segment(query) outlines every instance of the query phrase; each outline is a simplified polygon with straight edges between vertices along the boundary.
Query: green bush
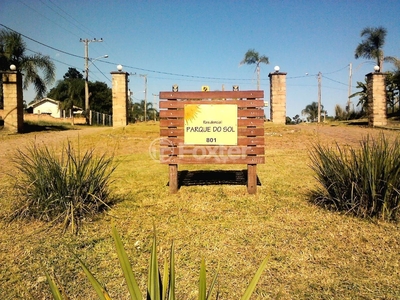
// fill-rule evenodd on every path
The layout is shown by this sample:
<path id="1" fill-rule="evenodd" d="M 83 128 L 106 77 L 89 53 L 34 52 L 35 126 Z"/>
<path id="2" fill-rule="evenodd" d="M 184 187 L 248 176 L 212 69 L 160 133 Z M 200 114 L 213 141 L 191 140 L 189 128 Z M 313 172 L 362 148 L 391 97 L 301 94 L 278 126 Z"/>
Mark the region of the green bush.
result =
<path id="1" fill-rule="evenodd" d="M 171 246 L 169 264 L 166 259 L 164 262 L 163 279 L 158 265 L 157 252 L 157 247 L 156 234 L 154 229 L 154 234 L 151 252 L 147 282 L 147 286 L 146 299 L 151 300 L 175 300 L 175 262 L 174 245 Z M 112 226 L 112 234 L 115 244 L 118 257 L 126 282 L 129 293 L 132 300 L 142 300 L 143 297 L 133 273 L 128 257 L 125 251 L 119 234 L 114 226 Z M 218 272 L 216 272 L 207 291 L 206 282 L 206 268 L 204 260 L 202 260 L 200 269 L 199 284 L 198 300 L 210 300 L 216 283 Z M 82 268 L 96 293 L 101 300 L 111 300 L 106 288 L 102 286 L 81 260 L 77 257 Z M 268 258 L 265 258 L 259 267 L 240 300 L 249 300 L 261 275 L 267 264 Z M 57 281 L 46 271 L 46 276 L 54 299 L 58 300 L 69 299 L 63 289 L 59 290 Z M 216 291 L 216 300 L 219 296 L 218 291 Z"/>
<path id="2" fill-rule="evenodd" d="M 341 211 L 351 212 L 357 216 L 379 218 L 386 220 L 396 221 L 399 217 L 400 199 L 400 141 L 397 137 L 392 143 L 381 133 L 377 139 L 367 137 L 362 139 L 359 150 L 351 147 L 340 147 L 336 143 L 336 148 L 326 147 L 316 143 L 310 153 L 311 167 L 316 172 L 316 178 L 322 186 L 314 192 L 313 199 L 317 202 L 334 208 Z"/>
<path id="3" fill-rule="evenodd" d="M 17 179 L 15 187 L 19 197 L 12 218 L 21 217 L 33 218 L 46 221 L 62 222 L 64 231 L 71 227 L 72 231 L 77 232 L 83 218 L 93 216 L 111 203 L 109 187 L 111 175 L 115 169 L 112 165 L 113 157 L 100 156 L 96 157 L 93 149 L 87 151 L 82 155 L 74 149 L 69 141 L 63 148 L 60 156 L 46 146 L 39 147 L 35 144 L 26 148 L 26 151 L 18 150 L 13 160 L 21 174 Z"/>

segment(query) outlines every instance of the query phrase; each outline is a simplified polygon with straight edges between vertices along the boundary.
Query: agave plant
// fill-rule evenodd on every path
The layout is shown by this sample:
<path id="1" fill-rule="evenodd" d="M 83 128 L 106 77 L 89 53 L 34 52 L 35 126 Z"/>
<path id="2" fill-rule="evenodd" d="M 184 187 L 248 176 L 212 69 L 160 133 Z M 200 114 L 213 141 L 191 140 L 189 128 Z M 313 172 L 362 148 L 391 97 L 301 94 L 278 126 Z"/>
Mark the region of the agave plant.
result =
<path id="1" fill-rule="evenodd" d="M 151 252 L 149 267 L 147 288 L 146 299 L 151 300 L 175 300 L 175 267 L 174 242 L 171 246 L 169 262 L 169 268 L 167 261 L 164 262 L 163 279 L 161 280 L 161 273 L 158 265 L 157 252 L 157 244 L 156 233 L 154 229 L 154 234 Z M 127 255 L 124 249 L 120 236 L 114 225 L 112 225 L 112 234 L 115 244 L 118 257 L 128 288 L 131 300 L 143 300 L 143 295 L 138 285 L 133 273 L 132 268 Z M 200 267 L 199 285 L 198 300 L 210 300 L 217 280 L 218 272 L 213 277 L 210 288 L 207 291 L 206 282 L 206 266 L 203 258 Z M 80 259 L 76 257 L 92 286 L 101 300 L 112 300 L 107 291 L 94 276 Z M 249 300 L 261 275 L 267 264 L 268 258 L 265 258 L 259 267 L 257 271 L 240 300 Z M 54 299 L 59 300 L 68 299 L 67 295 L 63 292 L 59 290 L 56 280 L 46 273 L 47 280 L 49 284 Z M 218 291 L 216 297 L 218 300 Z"/>
<path id="2" fill-rule="evenodd" d="M 40 147 L 36 144 L 27 147 L 25 151 L 18 150 L 13 160 L 21 175 L 18 179 L 15 187 L 20 199 L 11 218 L 31 217 L 45 221 L 62 222 L 65 231 L 69 226 L 74 233 L 78 231 L 80 223 L 85 217 L 94 215 L 108 206 L 112 203 L 109 187 L 111 180 L 111 175 L 115 169 L 113 165 L 113 157 L 103 155 L 99 157 L 94 154 L 94 149 L 89 150 L 82 154 L 74 149 L 69 141 L 63 148 L 60 156 L 47 146 Z"/>
<path id="3" fill-rule="evenodd" d="M 349 147 L 343 148 L 336 144 L 336 149 L 316 144 L 310 154 L 311 162 L 311 167 L 315 172 L 316 179 L 320 182 L 320 188 L 316 193 L 318 201 L 342 211 L 347 211 L 361 217 L 374 217 L 394 221 L 398 219 L 400 210 L 400 138 L 391 141 L 382 134 L 376 139 L 368 136 L 360 141 L 360 148 L 356 149 Z"/>

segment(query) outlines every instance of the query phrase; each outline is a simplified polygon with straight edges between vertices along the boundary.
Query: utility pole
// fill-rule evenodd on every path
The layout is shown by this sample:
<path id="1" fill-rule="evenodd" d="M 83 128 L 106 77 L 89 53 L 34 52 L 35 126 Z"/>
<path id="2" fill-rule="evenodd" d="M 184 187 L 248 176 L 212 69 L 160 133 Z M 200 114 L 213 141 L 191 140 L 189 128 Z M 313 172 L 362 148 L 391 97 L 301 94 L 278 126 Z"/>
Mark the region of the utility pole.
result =
<path id="1" fill-rule="evenodd" d="M 351 99 L 350 101 L 351 92 L 352 88 L 351 90 L 352 78 L 352 63 L 350 63 L 349 66 L 349 81 L 348 94 L 347 111 L 347 112 L 351 112 L 350 111 Z"/>
<path id="2" fill-rule="evenodd" d="M 320 71 L 318 74 L 318 123 L 322 122 L 321 121 L 321 80 L 322 74 Z"/>
<path id="3" fill-rule="evenodd" d="M 90 109 L 89 102 L 89 89 L 88 85 L 89 71 L 89 54 L 88 56 L 89 50 L 89 43 L 94 42 L 103 42 L 103 38 L 97 39 L 95 38 L 90 40 L 88 39 L 82 39 L 81 37 L 80 42 L 84 42 L 85 56 L 85 105 L 86 117 L 87 123 L 92 123 L 91 122 L 91 120 L 88 122 L 89 118 L 88 114 Z"/>
<path id="4" fill-rule="evenodd" d="M 147 75 L 139 74 L 140 77 L 144 77 L 145 88 L 144 93 L 145 93 L 145 97 L 144 102 L 145 100 L 144 107 L 144 119 L 146 123 L 147 119 Z"/>
<path id="5" fill-rule="evenodd" d="M 156 97 L 160 95 L 158 94 L 154 94 L 153 92 L 152 96 L 153 94 L 153 99 L 154 111 L 153 109 L 154 113 L 154 121 L 156 121 L 156 108 L 155 110 L 156 104 Z"/>

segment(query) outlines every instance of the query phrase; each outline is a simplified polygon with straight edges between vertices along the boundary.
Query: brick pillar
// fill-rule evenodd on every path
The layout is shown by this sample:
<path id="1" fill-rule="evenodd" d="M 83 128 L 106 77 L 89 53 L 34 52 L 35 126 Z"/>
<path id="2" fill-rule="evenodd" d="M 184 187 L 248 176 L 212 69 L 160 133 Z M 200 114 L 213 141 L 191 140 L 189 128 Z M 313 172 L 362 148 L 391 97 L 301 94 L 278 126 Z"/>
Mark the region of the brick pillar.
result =
<path id="1" fill-rule="evenodd" d="M 369 126 L 383 126 L 387 125 L 387 114 L 386 95 L 385 78 L 385 74 L 377 72 L 366 74 L 367 79 L 368 101 L 368 122 Z"/>
<path id="2" fill-rule="evenodd" d="M 113 127 L 122 127 L 128 125 L 128 78 L 129 74 L 125 72 L 119 72 L 111 72 L 112 76 L 112 94 L 113 116 Z"/>
<path id="3" fill-rule="evenodd" d="M 4 121 L 4 129 L 12 132 L 19 133 L 23 132 L 23 99 L 22 78 L 22 74 L 17 71 L 7 71 L 3 72 L 2 71 L 3 90 L 4 112 L 2 113 Z"/>
<path id="4" fill-rule="evenodd" d="M 272 123 L 282 124 L 286 124 L 286 77 L 287 73 L 275 72 L 269 74 L 270 82 L 270 115 Z"/>

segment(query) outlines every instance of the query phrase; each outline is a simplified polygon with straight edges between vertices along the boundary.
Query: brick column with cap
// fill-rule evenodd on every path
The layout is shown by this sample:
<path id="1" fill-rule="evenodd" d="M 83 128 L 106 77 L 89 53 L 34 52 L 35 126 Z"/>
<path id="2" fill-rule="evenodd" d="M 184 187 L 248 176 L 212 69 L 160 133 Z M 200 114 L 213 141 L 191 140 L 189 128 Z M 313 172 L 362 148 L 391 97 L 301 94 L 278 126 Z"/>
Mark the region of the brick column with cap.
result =
<path id="1" fill-rule="evenodd" d="M 366 75 L 367 79 L 368 101 L 367 111 L 368 117 L 368 126 L 383 126 L 387 125 L 387 113 L 386 96 L 385 77 L 384 73 L 377 72 L 373 72 Z"/>
<path id="2" fill-rule="evenodd" d="M 3 98 L 4 108 L 2 113 L 2 117 L 4 121 L 4 129 L 11 132 L 19 133 L 23 132 L 23 99 L 22 78 L 22 74 L 18 71 L 2 71 L 3 91 Z"/>
<path id="3" fill-rule="evenodd" d="M 113 127 L 123 127 L 128 125 L 128 78 L 129 74 L 125 72 L 111 72 L 112 76 L 112 89 L 113 123 Z"/>
<path id="4" fill-rule="evenodd" d="M 270 118 L 273 123 L 282 124 L 286 124 L 286 77 L 287 73 L 275 72 L 269 74 L 270 82 Z"/>

